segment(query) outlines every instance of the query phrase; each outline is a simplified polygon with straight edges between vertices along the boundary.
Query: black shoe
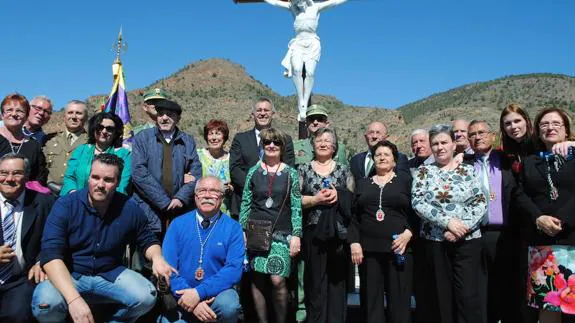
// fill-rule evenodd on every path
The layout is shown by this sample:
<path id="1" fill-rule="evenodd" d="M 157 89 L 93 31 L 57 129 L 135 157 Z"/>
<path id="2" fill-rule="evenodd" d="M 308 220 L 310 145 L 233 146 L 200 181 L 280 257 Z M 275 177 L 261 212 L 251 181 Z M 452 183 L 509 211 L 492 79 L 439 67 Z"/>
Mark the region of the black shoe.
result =
<path id="1" fill-rule="evenodd" d="M 170 289 L 164 277 L 161 275 L 157 281 L 158 301 L 160 305 L 162 312 L 166 313 L 173 311 L 177 308 L 177 302 L 172 294 Z"/>

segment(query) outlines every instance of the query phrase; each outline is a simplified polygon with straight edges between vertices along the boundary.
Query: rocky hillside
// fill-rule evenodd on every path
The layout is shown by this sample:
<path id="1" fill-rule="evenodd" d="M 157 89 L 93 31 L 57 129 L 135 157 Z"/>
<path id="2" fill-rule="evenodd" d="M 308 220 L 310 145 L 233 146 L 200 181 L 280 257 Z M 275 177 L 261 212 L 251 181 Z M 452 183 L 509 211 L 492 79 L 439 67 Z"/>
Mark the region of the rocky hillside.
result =
<path id="1" fill-rule="evenodd" d="M 330 110 L 330 118 L 340 138 L 348 146 L 350 154 L 364 150 L 363 133 L 367 124 L 372 120 L 379 120 L 388 124 L 392 140 L 397 143 L 402 151 L 408 151 L 408 136 L 412 129 L 424 127 L 462 117 L 470 120 L 477 118 L 486 119 L 496 125 L 501 109 L 510 102 L 522 104 L 533 115 L 540 107 L 552 105 L 568 108 L 575 113 L 575 78 L 563 75 L 549 74 L 531 74 L 527 75 L 511 76 L 486 82 L 469 84 L 413 102 L 396 110 L 381 108 L 370 108 L 347 105 L 332 96 L 314 95 L 313 101 L 324 105 Z M 203 144 L 201 136 L 203 126 L 210 118 L 220 118 L 228 122 L 232 136 L 237 132 L 251 128 L 253 124 L 250 118 L 251 105 L 258 97 L 265 96 L 270 97 L 275 103 L 277 112 L 273 124 L 296 138 L 297 134 L 296 109 L 296 100 L 294 96 L 283 97 L 248 74 L 242 66 L 223 59 L 209 59 L 188 65 L 170 76 L 159 80 L 144 89 L 137 89 L 129 92 L 130 110 L 134 124 L 146 122 L 147 118 L 140 109 L 143 100 L 142 93 L 149 88 L 162 87 L 184 108 L 180 127 L 197 137 L 199 142 Z M 92 110 L 103 104 L 104 95 L 87 98 Z M 54 115 L 50 128 L 56 128 L 61 117 Z"/>

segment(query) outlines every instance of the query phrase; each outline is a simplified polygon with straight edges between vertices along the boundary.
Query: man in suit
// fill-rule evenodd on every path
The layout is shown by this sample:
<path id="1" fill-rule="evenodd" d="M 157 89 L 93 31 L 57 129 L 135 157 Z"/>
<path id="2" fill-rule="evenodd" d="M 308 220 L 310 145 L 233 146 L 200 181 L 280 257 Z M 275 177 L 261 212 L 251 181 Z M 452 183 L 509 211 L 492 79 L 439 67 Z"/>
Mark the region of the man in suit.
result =
<path id="1" fill-rule="evenodd" d="M 53 109 L 53 105 L 51 100 L 45 96 L 35 96 L 30 102 L 30 109 L 29 114 L 22 128 L 22 132 L 27 136 L 36 140 L 40 143 L 41 147 L 46 141 L 46 134 L 41 127 L 46 124 L 50 120 Z"/>
<path id="2" fill-rule="evenodd" d="M 87 120 L 88 114 L 87 106 L 85 102 L 78 100 L 71 100 L 66 106 L 64 110 L 64 118 L 65 130 L 53 133 L 47 135 L 47 142 L 43 149 L 47 162 L 47 167 L 49 171 L 48 180 L 48 186 L 54 194 L 59 195 L 63 182 L 64 175 L 66 170 L 68 159 L 75 148 L 86 143 L 88 137 L 85 128 L 85 124 Z"/>
<path id="3" fill-rule="evenodd" d="M 232 185 L 234 186 L 234 194 L 230 211 L 233 217 L 238 218 L 240 209 L 241 199 L 246 177 L 248 170 L 258 162 L 263 155 L 263 147 L 261 146 L 259 134 L 262 129 L 270 128 L 275 110 L 273 103 L 269 98 L 262 97 L 258 99 L 252 108 L 252 116 L 254 120 L 254 128 L 247 131 L 236 134 L 233 139 L 230 151 L 230 172 Z M 286 139 L 285 158 L 284 163 L 294 166 L 294 148 L 292 138 L 288 135 Z"/>
<path id="4" fill-rule="evenodd" d="M 480 285 L 479 300 L 487 316 L 486 322 L 491 323 L 500 322 L 518 322 L 522 320 L 513 312 L 517 307 L 505 300 L 520 300 L 516 293 L 515 280 L 509 278 L 509 270 L 517 268 L 517 255 L 520 247 L 517 229 L 519 220 L 518 216 L 512 217 L 510 210 L 512 204 L 521 208 L 520 213 L 512 212 L 516 215 L 521 214 L 528 215 L 538 209 L 517 185 L 504 155 L 493 148 L 496 136 L 486 121 L 482 120 L 475 120 L 470 123 L 468 130 L 471 147 L 475 153 L 472 161 L 477 175 L 480 180 L 488 202 L 488 208 L 482 223 L 482 270 L 479 279 Z"/>
<path id="5" fill-rule="evenodd" d="M 0 252 L 0 322 L 31 322 L 33 318 L 30 306 L 35 285 L 47 278 L 39 265 L 39 257 L 43 228 L 54 201 L 52 196 L 26 189 L 25 185 L 30 171 L 30 165 L 24 156 L 12 153 L 0 157 L 0 211 L 1 215 Z"/>
<path id="6" fill-rule="evenodd" d="M 368 150 L 357 154 L 351 158 L 350 165 L 351 171 L 355 179 L 370 177 L 369 176 L 373 168 L 373 160 L 371 154 L 371 149 L 379 142 L 387 139 L 388 137 L 387 127 L 383 122 L 375 121 L 369 124 L 364 135 L 368 148 Z M 407 156 L 399 152 L 395 170 L 398 171 L 409 171 Z"/>

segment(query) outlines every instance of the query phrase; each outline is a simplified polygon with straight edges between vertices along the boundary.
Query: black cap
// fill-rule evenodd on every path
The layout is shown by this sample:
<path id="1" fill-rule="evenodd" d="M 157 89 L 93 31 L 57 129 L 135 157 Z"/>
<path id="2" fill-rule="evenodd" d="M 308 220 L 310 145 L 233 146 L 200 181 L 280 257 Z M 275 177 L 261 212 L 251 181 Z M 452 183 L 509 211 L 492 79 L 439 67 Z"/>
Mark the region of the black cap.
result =
<path id="1" fill-rule="evenodd" d="M 183 113 L 182 112 L 182 109 L 180 105 L 176 102 L 165 99 L 160 99 L 155 102 L 154 101 L 154 105 L 157 110 L 162 109 L 163 109 L 175 112 L 179 114 Z"/>

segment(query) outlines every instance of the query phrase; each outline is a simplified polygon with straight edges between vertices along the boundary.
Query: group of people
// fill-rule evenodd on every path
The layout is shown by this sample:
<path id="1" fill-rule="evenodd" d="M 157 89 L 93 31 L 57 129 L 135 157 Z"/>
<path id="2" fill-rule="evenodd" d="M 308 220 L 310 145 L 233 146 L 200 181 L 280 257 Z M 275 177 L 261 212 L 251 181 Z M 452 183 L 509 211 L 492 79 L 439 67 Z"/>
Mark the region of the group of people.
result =
<path id="1" fill-rule="evenodd" d="M 362 322 L 558 322 L 572 320 L 575 260 L 575 145 L 568 113 L 558 108 L 542 108 L 532 122 L 525 110 L 513 103 L 503 109 L 498 130 L 484 120 L 462 120 L 413 131 L 410 137 L 413 158 L 409 159 L 389 140 L 386 124 L 374 120 L 365 127 L 366 150 L 348 160 L 344 144 L 339 142 L 325 107 L 312 104 L 305 113 L 309 139 L 294 140 L 272 125 L 275 109 L 270 98 L 258 98 L 251 110 L 254 128 L 234 135 L 229 153 L 225 148 L 230 129 L 224 120 L 210 120 L 204 127 L 205 148 L 199 148 L 194 138 L 177 127 L 183 108 L 159 88 L 145 93 L 143 109 L 151 121 L 137 128 L 129 145 L 123 142 L 123 123 L 114 113 L 100 112 L 89 118 L 86 103 L 74 99 L 64 107 L 64 131 L 46 134 L 41 127 L 50 120 L 53 105 L 44 95 L 29 101 L 21 94 L 10 94 L 1 102 L 0 153 L 0 220 L 0 321 L 79 322 L 152 320 L 159 322 L 237 322 L 241 312 L 245 321 L 286 322 L 293 308 L 297 322 L 346 322 L 348 286 L 356 265 L 359 269 Z"/>

